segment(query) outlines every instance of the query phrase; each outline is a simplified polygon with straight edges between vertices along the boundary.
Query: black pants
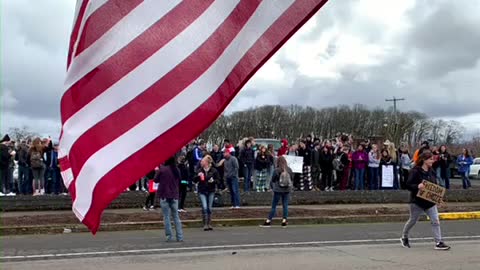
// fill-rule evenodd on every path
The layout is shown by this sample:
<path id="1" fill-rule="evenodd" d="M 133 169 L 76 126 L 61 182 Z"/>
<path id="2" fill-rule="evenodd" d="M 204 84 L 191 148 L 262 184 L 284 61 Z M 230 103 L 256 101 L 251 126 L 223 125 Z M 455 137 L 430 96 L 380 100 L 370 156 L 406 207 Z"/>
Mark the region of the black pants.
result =
<path id="1" fill-rule="evenodd" d="M 150 192 L 146 199 L 145 206 L 147 208 L 151 207 L 149 206 L 154 206 L 155 198 L 155 194 L 157 193 L 153 192 Z"/>
<path id="2" fill-rule="evenodd" d="M 320 168 L 318 167 L 312 166 L 312 175 L 313 183 L 314 187 L 319 188 L 321 188 L 320 177 Z"/>
<path id="3" fill-rule="evenodd" d="M 409 170 L 403 169 L 401 171 L 401 175 L 400 186 L 402 190 L 406 189 L 406 183 L 408 179 L 409 175 Z"/>
<path id="4" fill-rule="evenodd" d="M 329 169 L 323 169 L 322 172 L 322 182 L 323 188 L 330 187 L 332 187 L 333 170 Z"/>
<path id="5" fill-rule="evenodd" d="M 7 194 L 11 192 L 11 190 L 9 178 L 8 176 L 9 172 L 9 168 L 0 168 L 0 192 Z"/>
<path id="6" fill-rule="evenodd" d="M 186 198 L 188 187 L 188 185 L 182 184 L 181 184 L 179 189 L 180 191 L 180 199 L 178 209 L 184 209 L 184 206 Z"/>

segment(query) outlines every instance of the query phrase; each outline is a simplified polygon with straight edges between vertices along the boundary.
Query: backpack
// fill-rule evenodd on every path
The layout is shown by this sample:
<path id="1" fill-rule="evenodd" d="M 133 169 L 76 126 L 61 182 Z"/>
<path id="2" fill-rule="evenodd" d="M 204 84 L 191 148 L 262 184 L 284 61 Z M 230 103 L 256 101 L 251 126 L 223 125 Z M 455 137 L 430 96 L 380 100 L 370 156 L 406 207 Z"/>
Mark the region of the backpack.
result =
<path id="1" fill-rule="evenodd" d="M 341 159 L 343 155 L 343 152 L 342 154 L 334 159 L 332 163 L 335 170 L 338 171 L 343 171 L 344 169 L 344 164 L 342 164 Z"/>
<path id="2" fill-rule="evenodd" d="M 285 171 L 281 173 L 279 177 L 279 187 L 283 188 L 287 188 L 292 186 L 292 182 L 290 174 L 289 175 L 288 171 Z"/>
<path id="3" fill-rule="evenodd" d="M 42 154 L 38 152 L 32 152 L 30 158 L 30 162 L 31 168 L 38 169 L 43 167 L 43 163 Z"/>
<path id="4" fill-rule="evenodd" d="M 221 193 L 215 193 L 213 203 L 213 207 L 224 207 L 224 205 L 223 198 Z"/>

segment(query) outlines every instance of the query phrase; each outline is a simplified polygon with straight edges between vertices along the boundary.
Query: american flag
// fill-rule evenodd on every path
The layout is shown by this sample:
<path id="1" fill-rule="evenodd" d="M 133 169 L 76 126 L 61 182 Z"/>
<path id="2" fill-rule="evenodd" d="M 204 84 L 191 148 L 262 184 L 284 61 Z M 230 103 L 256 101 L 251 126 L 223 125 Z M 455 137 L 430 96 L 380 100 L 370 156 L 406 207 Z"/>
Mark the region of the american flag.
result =
<path id="1" fill-rule="evenodd" d="M 101 215 L 105 208 L 128 187 L 197 136 L 215 120 L 250 78 L 299 28 L 325 4 L 328 0 L 183 0 L 78 0 L 68 54 L 65 92 L 61 101 L 62 132 L 60 142 L 60 163 L 65 184 L 72 196 L 74 214 L 95 234 L 99 228 Z"/>

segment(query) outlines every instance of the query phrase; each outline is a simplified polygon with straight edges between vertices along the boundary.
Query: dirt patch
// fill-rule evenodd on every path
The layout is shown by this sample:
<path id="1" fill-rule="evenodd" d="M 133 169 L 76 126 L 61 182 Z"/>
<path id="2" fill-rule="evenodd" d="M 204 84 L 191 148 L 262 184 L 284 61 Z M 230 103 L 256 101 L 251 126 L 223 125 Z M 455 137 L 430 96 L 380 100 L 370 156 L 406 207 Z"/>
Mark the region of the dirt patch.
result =
<path id="1" fill-rule="evenodd" d="M 331 217 L 342 216 L 365 215 L 391 215 L 408 214 L 408 208 L 388 207 L 370 207 L 366 206 L 365 208 L 349 209 L 345 208 L 339 209 L 312 209 L 295 207 L 289 209 L 289 216 L 298 218 L 305 217 Z M 50 213 L 46 214 L 39 213 L 39 215 L 33 216 L 29 215 L 12 217 L 2 217 L 2 222 L 3 227 L 22 226 L 68 224 L 78 224 L 79 222 L 72 212 L 67 214 L 63 213 L 55 214 Z M 159 221 L 163 218 L 160 209 L 149 211 L 144 211 L 139 208 L 138 212 L 118 213 L 107 212 L 102 215 L 102 223 L 137 222 Z M 217 208 L 213 210 L 212 218 L 216 220 L 223 219 L 236 219 L 265 218 L 269 212 L 269 208 L 253 208 L 233 209 Z M 458 206 L 441 208 L 440 212 L 453 212 L 478 211 L 477 206 Z M 201 209 L 195 209 L 188 212 L 180 214 L 182 220 L 202 220 Z M 281 207 L 277 209 L 277 217 L 282 215 Z"/>

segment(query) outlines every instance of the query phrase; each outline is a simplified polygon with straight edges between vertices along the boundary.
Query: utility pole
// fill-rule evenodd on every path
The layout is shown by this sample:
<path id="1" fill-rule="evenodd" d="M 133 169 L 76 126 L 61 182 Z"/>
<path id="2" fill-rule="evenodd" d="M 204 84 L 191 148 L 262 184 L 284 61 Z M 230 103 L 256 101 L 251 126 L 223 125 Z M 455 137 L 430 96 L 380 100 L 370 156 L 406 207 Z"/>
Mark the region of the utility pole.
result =
<path id="1" fill-rule="evenodd" d="M 384 101 L 389 102 L 393 102 L 393 106 L 394 120 L 394 135 L 396 138 L 397 132 L 398 123 L 397 108 L 397 102 L 400 101 L 405 101 L 405 98 L 396 98 L 394 95 L 393 99 L 387 99 Z M 397 141 L 396 143 L 398 143 Z"/>

